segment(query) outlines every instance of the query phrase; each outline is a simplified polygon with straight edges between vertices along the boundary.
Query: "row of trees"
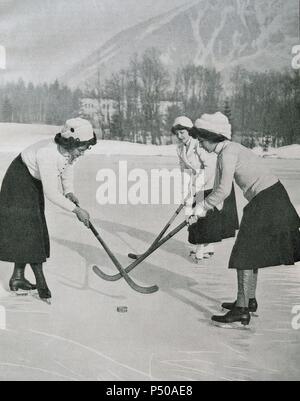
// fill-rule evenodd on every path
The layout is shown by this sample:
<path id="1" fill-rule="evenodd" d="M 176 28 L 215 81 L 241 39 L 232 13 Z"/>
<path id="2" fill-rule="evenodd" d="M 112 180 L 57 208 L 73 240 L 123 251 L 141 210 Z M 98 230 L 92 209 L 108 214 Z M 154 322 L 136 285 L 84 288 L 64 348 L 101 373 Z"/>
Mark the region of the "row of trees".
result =
<path id="1" fill-rule="evenodd" d="M 266 139 L 273 146 L 300 142 L 300 71 L 270 72 L 250 72 L 239 67 L 234 70 L 225 84 L 222 80 L 221 74 L 214 69 L 191 65 L 187 65 L 180 69 L 173 75 L 168 72 L 160 60 L 158 52 L 154 49 L 149 49 L 141 58 L 135 57 L 127 69 L 115 74 L 102 85 L 99 75 L 97 83 L 88 92 L 88 96 L 96 98 L 108 97 L 115 100 L 116 104 L 115 114 L 109 122 L 109 127 L 101 126 L 104 130 L 108 128 L 109 136 L 134 141 L 141 139 L 145 142 L 147 135 L 151 135 L 151 143 L 160 143 L 162 135 L 167 134 L 176 116 L 185 115 L 194 120 L 204 113 L 211 113 L 220 110 L 231 116 L 235 137 L 251 148 L 259 144 L 265 146 Z M 161 101 L 168 101 L 168 107 L 163 113 L 160 106 Z M 101 114 L 98 121 L 103 121 Z"/>
<path id="2" fill-rule="evenodd" d="M 79 114 L 81 99 L 85 97 L 96 99 L 100 105 L 101 101 L 106 98 L 114 100 L 114 109 L 110 116 L 105 116 L 101 107 L 97 108 L 94 122 L 105 133 L 107 138 L 142 142 L 146 143 L 150 140 L 154 144 L 160 144 L 163 137 L 169 135 L 171 125 L 177 115 L 185 115 L 194 120 L 203 114 L 220 110 L 231 116 L 234 132 L 237 138 L 249 146 L 256 146 L 259 137 L 268 137 L 273 145 L 300 142 L 300 71 L 287 72 L 249 72 L 238 67 L 232 73 L 229 79 L 224 83 L 220 74 L 215 69 L 192 65 L 186 65 L 173 74 L 166 69 L 157 50 L 152 48 L 146 51 L 141 57 L 135 56 L 131 61 L 128 68 L 114 74 L 103 82 L 99 73 L 96 82 L 87 85 L 85 90 L 73 90 L 57 82 L 35 86 L 31 83 L 26 84 L 21 80 L 16 83 L 10 83 L 0 86 L 0 120 L 8 122 L 62 124 L 66 119 Z"/>
<path id="3" fill-rule="evenodd" d="M 87 85 L 86 96 L 98 100 L 99 106 L 103 98 L 113 99 L 115 103 L 115 111 L 113 116 L 105 119 L 100 107 L 97 115 L 97 119 L 103 131 L 108 131 L 112 138 L 127 139 L 133 141 L 140 141 L 146 143 L 149 136 L 152 144 L 161 144 L 162 136 L 169 132 L 175 117 L 181 114 L 187 115 L 194 119 L 204 112 L 211 112 L 218 109 L 221 102 L 222 92 L 221 75 L 213 69 L 208 69 L 200 66 L 188 65 L 178 70 L 174 77 L 170 74 L 161 61 L 159 53 L 153 48 L 146 51 L 140 59 L 136 56 L 132 59 L 128 68 L 112 75 L 111 78 L 102 83 L 99 73 L 96 84 Z M 102 123 L 106 120 L 106 124 Z"/>
<path id="4" fill-rule="evenodd" d="M 80 108 L 80 100 L 84 94 L 79 90 L 72 90 L 66 86 L 61 84 L 57 81 L 50 85 L 46 84 L 36 86 L 31 83 L 25 84 L 21 78 L 19 81 L 10 83 L 0 86 L 0 121 L 6 122 L 25 123 L 43 123 L 53 125 L 61 125 L 69 116 L 78 115 Z"/>
<path id="5" fill-rule="evenodd" d="M 235 129 L 241 136 L 249 140 L 253 143 L 258 134 L 270 137 L 273 146 L 280 144 L 285 144 L 300 143 L 300 74 L 298 70 L 291 73 L 285 72 L 253 73 L 237 68 L 232 75 L 233 92 L 230 101 Z"/>

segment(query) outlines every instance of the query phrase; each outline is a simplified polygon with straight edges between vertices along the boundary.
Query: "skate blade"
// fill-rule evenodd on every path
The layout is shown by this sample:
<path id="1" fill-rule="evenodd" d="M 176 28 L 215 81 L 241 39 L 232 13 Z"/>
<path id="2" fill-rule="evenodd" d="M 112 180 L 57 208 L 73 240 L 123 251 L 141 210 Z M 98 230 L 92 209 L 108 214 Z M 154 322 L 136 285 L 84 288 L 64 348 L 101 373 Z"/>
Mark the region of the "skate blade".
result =
<path id="1" fill-rule="evenodd" d="M 33 294 L 33 298 L 35 298 L 37 300 L 47 304 L 47 305 L 51 305 L 51 299 L 44 299 L 40 298 L 38 294 Z"/>
<path id="2" fill-rule="evenodd" d="M 247 330 L 247 331 L 251 330 L 249 326 L 250 325 L 244 325 L 239 322 L 229 323 L 223 323 L 212 321 L 212 325 L 216 327 L 224 329 L 239 330 L 243 330 L 243 331 Z"/>
<path id="3" fill-rule="evenodd" d="M 203 258 L 198 258 L 194 255 L 196 254 L 189 255 L 190 258 L 192 263 L 196 265 L 200 265 L 204 260 Z"/>
<path id="4" fill-rule="evenodd" d="M 191 263 L 192 262 L 195 266 L 197 269 L 197 267 L 201 267 L 205 268 L 207 267 L 205 263 L 202 262 L 206 262 L 202 259 L 192 259 Z"/>
<path id="5" fill-rule="evenodd" d="M 11 291 L 10 289 L 10 294 L 15 297 L 22 297 L 30 295 L 30 291 L 25 290 Z"/>
<path id="6" fill-rule="evenodd" d="M 250 312 L 251 317 L 255 317 L 257 318 L 260 316 L 255 312 Z"/>

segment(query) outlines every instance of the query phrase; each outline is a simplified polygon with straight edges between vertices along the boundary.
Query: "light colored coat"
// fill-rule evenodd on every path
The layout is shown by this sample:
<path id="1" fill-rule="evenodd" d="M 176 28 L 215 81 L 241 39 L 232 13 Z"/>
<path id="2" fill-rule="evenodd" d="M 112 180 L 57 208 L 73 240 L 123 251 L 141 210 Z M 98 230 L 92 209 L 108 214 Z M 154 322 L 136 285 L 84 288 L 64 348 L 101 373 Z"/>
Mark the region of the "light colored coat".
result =
<path id="1" fill-rule="evenodd" d="M 198 140 L 191 138 L 185 146 L 181 141 L 177 146 L 177 152 L 181 171 L 189 176 L 189 192 L 191 197 L 200 192 L 203 194 L 203 190 L 209 190 L 213 188 L 215 179 L 217 155 L 213 153 L 209 153 L 199 146 Z M 182 192 L 184 195 L 184 179 L 182 177 Z"/>
<path id="2" fill-rule="evenodd" d="M 32 176 L 42 182 L 45 196 L 53 203 L 62 208 L 68 211 L 73 211 L 76 206 L 63 195 L 74 191 L 73 186 L 73 166 L 69 161 L 68 157 L 59 153 L 56 143 L 52 140 L 43 140 L 32 145 L 25 149 L 21 154 L 22 159 Z"/>

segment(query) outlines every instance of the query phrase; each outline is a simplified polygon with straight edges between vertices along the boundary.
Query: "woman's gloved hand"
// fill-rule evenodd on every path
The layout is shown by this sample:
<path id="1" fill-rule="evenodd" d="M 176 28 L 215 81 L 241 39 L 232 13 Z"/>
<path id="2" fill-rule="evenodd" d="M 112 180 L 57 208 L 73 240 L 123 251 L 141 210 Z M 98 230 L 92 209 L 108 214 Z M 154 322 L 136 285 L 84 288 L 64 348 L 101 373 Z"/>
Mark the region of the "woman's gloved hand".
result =
<path id="1" fill-rule="evenodd" d="M 79 207 L 76 207 L 73 212 L 75 213 L 79 221 L 81 221 L 85 226 L 89 228 L 90 224 L 89 219 L 90 221 L 90 218 L 89 213 L 85 210 Z"/>
<path id="2" fill-rule="evenodd" d="M 204 207 L 203 203 L 199 204 L 198 203 L 195 209 L 195 214 L 198 218 L 202 218 L 206 216 L 207 212 L 207 211 Z"/>
<path id="3" fill-rule="evenodd" d="M 193 224 L 197 223 L 198 219 L 198 217 L 194 215 L 191 215 L 187 221 L 189 225 L 193 225 Z"/>
<path id="4" fill-rule="evenodd" d="M 69 193 L 65 195 L 65 197 L 75 204 L 77 206 L 79 206 L 79 199 L 73 194 L 75 193 Z"/>
<path id="5" fill-rule="evenodd" d="M 198 219 L 197 218 L 195 215 L 195 210 L 194 208 L 190 206 L 186 206 L 185 209 L 185 214 L 186 222 L 190 225 L 191 225 L 197 222 Z"/>

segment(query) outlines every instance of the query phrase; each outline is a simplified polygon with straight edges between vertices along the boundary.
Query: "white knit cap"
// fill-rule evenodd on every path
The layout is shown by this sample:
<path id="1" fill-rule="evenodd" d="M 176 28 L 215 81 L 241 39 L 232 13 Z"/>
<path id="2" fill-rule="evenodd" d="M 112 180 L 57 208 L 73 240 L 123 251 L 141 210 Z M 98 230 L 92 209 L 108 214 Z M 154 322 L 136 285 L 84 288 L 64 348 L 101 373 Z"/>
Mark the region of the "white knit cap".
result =
<path id="1" fill-rule="evenodd" d="M 180 126 L 192 129 L 193 125 L 192 121 L 188 118 L 184 116 L 179 116 L 181 117 L 177 117 L 174 122 L 172 127 L 175 128 L 176 126 Z"/>
<path id="2" fill-rule="evenodd" d="M 231 140 L 231 124 L 230 124 L 228 119 L 225 115 L 220 112 L 217 112 L 213 114 L 203 114 L 200 118 L 195 121 L 194 127 L 198 129 L 203 129 L 210 132 L 223 136 L 230 140 Z"/>
<path id="3" fill-rule="evenodd" d="M 65 138 L 74 137 L 75 139 L 79 139 L 81 143 L 82 142 L 87 141 L 93 138 L 94 134 L 93 128 L 90 122 L 87 120 L 80 118 L 75 118 L 73 119 L 67 120 L 61 131 L 61 136 Z"/>

